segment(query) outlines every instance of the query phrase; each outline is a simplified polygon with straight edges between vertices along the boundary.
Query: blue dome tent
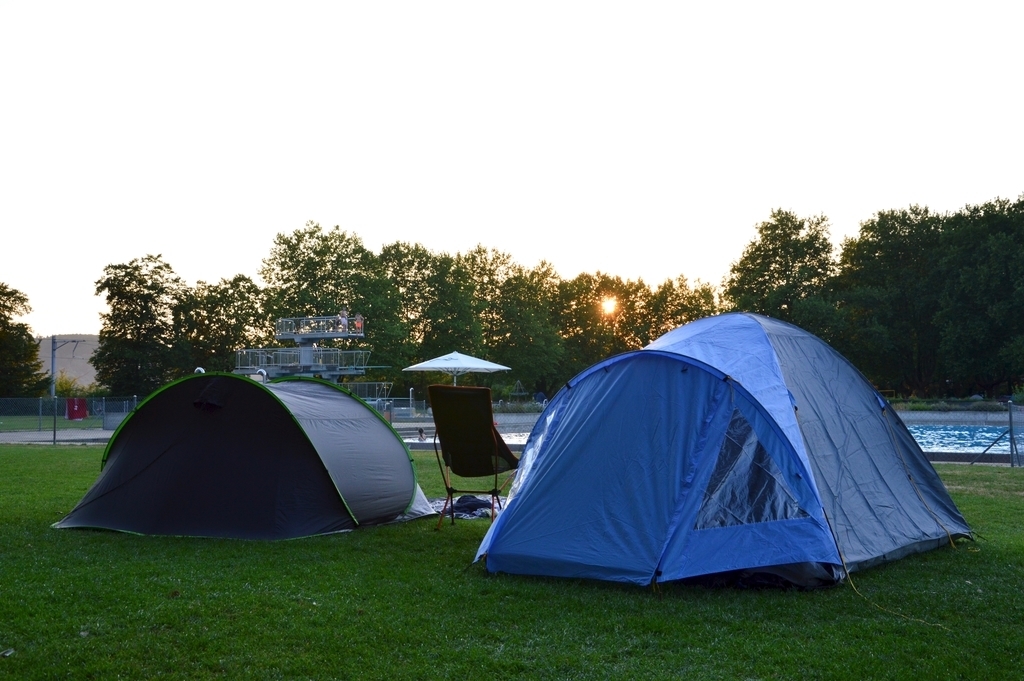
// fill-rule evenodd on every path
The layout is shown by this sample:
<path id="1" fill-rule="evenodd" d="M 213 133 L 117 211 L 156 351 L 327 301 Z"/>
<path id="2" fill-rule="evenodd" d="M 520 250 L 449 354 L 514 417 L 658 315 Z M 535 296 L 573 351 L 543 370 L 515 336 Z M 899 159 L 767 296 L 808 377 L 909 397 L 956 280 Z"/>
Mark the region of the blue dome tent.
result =
<path id="1" fill-rule="evenodd" d="M 921 450 L 887 403 L 847 360 L 815 336 L 783 322 L 752 314 L 733 313 L 696 321 L 666 334 L 642 350 L 606 359 L 578 375 L 551 401 L 530 435 L 505 509 L 486 534 L 477 553 L 490 571 L 606 580 L 645 584 L 716 575 L 765 576 L 804 586 L 834 583 L 851 571 L 969 537 L 971 531 Z"/>

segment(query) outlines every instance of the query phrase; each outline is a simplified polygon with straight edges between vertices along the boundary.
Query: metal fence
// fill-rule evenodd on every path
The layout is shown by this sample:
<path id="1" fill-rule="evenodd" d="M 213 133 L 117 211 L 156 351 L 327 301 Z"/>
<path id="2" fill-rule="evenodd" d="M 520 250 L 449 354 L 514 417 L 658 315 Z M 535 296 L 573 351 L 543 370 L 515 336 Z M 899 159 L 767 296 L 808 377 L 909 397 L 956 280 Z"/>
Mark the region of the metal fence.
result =
<path id="1" fill-rule="evenodd" d="M 72 443 L 105 444 L 119 425 L 138 405 L 140 398 L 134 396 L 113 398 L 0 398 L 0 443 Z M 411 446 L 419 446 L 419 429 L 424 431 L 424 446 L 432 441 L 434 433 L 432 413 L 425 401 L 408 398 L 384 398 L 364 397 L 368 404 L 381 414 Z M 513 449 L 521 447 L 542 410 L 542 405 L 534 402 L 499 402 L 492 405 L 497 429 Z"/>
<path id="2" fill-rule="evenodd" d="M 1011 401 L 1008 402 L 1009 422 L 1009 427 L 1007 433 L 1009 437 L 1011 466 L 1021 467 L 1024 466 L 1024 405 L 1016 405 Z"/>
<path id="3" fill-rule="evenodd" d="M 74 398 L 56 397 L 32 398 L 0 398 L 0 443 L 86 442 L 104 443 L 123 420 L 138 404 L 138 397 L 125 397 Z"/>
<path id="4" fill-rule="evenodd" d="M 0 398 L 0 443 L 72 443 L 105 444 L 120 424 L 137 406 L 140 400 L 137 396 L 125 397 L 69 398 Z M 1011 404 L 1007 412 L 998 413 L 1008 427 L 985 451 L 926 452 L 931 461 L 954 461 L 966 463 L 998 463 L 1019 467 L 1024 466 L 1024 406 Z M 432 414 L 425 401 L 410 398 L 377 397 L 367 395 L 362 398 L 386 419 L 412 448 L 432 449 L 434 426 Z M 521 449 L 545 405 L 536 402 L 498 401 L 493 404 L 495 423 L 499 432 L 512 449 Z M 377 395 L 387 395 L 390 385 L 384 390 L 374 383 Z"/>
<path id="5" fill-rule="evenodd" d="M 1008 458 L 1011 467 L 1024 467 L 1024 406 L 1016 405 L 1010 400 L 1007 405 L 1008 411 L 1008 428 L 980 455 L 969 462 L 974 463 L 985 458 L 993 448 L 1005 439 L 1007 445 L 1008 453 L 1004 456 Z"/>
<path id="6" fill-rule="evenodd" d="M 1024 408 L 1009 401 L 1005 412 L 908 412 L 899 413 L 917 437 L 914 426 L 926 427 L 931 426 L 953 428 L 953 432 L 949 438 L 949 445 L 932 443 L 925 453 L 931 462 L 1010 465 L 1015 468 L 1024 467 Z M 966 432 L 972 429 L 988 430 L 984 435 L 966 433 L 967 438 L 975 440 L 965 447 L 962 440 Z M 997 429 L 998 435 L 993 438 L 991 431 Z"/>
<path id="7" fill-rule="evenodd" d="M 366 399 L 366 401 L 386 418 L 400 435 L 414 448 L 432 448 L 434 429 L 432 413 L 425 401 L 406 398 Z M 509 402 L 499 401 L 492 405 L 495 422 L 498 431 L 512 449 L 521 449 L 544 407 L 540 404 L 535 402 Z M 424 441 L 419 441 L 419 431 L 422 427 Z"/>

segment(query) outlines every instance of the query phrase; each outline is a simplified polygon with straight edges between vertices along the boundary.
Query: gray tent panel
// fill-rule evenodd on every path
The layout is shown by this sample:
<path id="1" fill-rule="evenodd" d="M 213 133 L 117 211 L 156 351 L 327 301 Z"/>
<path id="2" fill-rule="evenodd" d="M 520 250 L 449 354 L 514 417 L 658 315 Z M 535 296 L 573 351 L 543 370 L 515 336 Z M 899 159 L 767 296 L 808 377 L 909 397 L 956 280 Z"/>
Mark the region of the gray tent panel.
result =
<path id="1" fill-rule="evenodd" d="M 855 569 L 948 543 L 952 537 L 970 535 L 969 527 L 953 503 L 935 471 L 908 430 L 855 367 L 820 339 L 784 322 L 763 317 L 756 317 L 776 353 L 785 381 L 795 400 L 797 418 L 804 438 L 821 497 L 848 568 Z"/>
<path id="2" fill-rule="evenodd" d="M 412 501 L 411 491 L 417 487 L 408 449 L 389 424 L 365 403 L 331 386 L 316 382 L 288 380 L 268 386 L 289 409 L 313 444 L 351 512 L 360 524 L 376 524 L 394 519 L 396 508 L 404 512 Z"/>

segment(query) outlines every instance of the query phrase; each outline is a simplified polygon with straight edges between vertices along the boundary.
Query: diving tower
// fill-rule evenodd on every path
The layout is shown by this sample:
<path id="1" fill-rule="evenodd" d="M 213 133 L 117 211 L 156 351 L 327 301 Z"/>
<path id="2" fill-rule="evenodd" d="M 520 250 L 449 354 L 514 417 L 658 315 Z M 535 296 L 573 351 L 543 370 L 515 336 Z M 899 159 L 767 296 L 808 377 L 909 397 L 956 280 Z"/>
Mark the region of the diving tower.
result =
<path id="1" fill-rule="evenodd" d="M 295 346 L 236 350 L 236 366 L 232 373 L 247 375 L 262 375 L 269 381 L 277 378 L 298 376 L 315 377 L 337 382 L 343 378 L 363 376 L 369 366 L 370 350 L 346 350 L 330 347 L 320 347 L 326 341 L 365 338 L 365 321 L 361 315 L 357 314 L 350 318 L 345 311 L 334 316 L 322 316 L 287 318 L 278 319 L 275 323 L 275 339 L 279 341 L 291 341 Z"/>

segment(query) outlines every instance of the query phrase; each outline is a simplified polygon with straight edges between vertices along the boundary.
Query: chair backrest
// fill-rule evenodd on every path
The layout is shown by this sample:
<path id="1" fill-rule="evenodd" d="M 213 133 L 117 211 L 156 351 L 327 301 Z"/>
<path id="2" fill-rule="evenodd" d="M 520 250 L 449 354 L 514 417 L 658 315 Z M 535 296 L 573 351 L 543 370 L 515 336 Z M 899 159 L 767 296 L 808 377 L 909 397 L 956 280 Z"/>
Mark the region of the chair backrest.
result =
<path id="1" fill-rule="evenodd" d="M 459 477 L 483 477 L 517 468 L 518 460 L 503 441 L 494 424 L 490 389 L 485 387 L 472 387 L 429 385 L 428 393 L 438 438 L 445 463 Z"/>

